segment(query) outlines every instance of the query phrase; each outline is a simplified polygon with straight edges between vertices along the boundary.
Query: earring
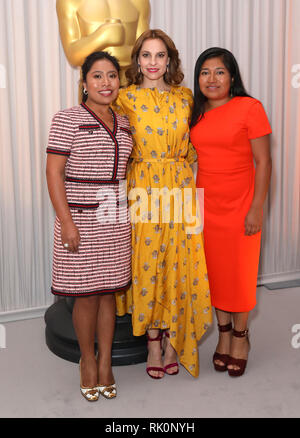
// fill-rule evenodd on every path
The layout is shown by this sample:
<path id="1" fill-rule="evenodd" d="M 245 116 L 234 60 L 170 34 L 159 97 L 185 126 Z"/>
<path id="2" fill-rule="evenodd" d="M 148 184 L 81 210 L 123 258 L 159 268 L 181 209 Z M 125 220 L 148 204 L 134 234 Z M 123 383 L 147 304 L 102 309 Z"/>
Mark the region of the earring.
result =
<path id="1" fill-rule="evenodd" d="M 88 93 L 86 89 L 83 89 L 83 93 L 84 95 L 88 95 Z"/>
<path id="2" fill-rule="evenodd" d="M 232 78 L 232 81 L 230 89 L 230 96 L 233 97 L 233 85 L 234 81 Z"/>
<path id="3" fill-rule="evenodd" d="M 169 64 L 167 64 L 166 69 L 166 73 L 170 72 L 169 71 Z"/>
<path id="4" fill-rule="evenodd" d="M 142 74 L 141 69 L 141 67 L 139 63 L 138 66 L 138 73 L 141 74 Z"/>

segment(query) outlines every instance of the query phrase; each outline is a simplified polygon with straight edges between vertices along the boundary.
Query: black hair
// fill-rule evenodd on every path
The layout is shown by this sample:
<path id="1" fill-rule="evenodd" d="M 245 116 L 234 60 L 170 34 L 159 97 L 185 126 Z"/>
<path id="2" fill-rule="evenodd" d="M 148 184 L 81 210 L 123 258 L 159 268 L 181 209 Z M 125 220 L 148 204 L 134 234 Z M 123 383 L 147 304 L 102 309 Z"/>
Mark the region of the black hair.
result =
<path id="1" fill-rule="evenodd" d="M 89 72 L 95 62 L 99 60 L 103 60 L 104 59 L 109 61 L 113 64 L 117 71 L 119 76 L 120 70 L 120 65 L 118 61 L 115 57 L 104 51 L 96 51 L 87 56 L 81 68 L 81 78 L 82 82 L 86 82 L 87 73 Z M 82 101 L 84 102 L 86 101 L 88 96 L 84 94 L 82 89 Z"/>
<path id="2" fill-rule="evenodd" d="M 217 47 L 212 47 L 201 53 L 196 62 L 194 73 L 194 105 L 191 120 L 190 127 L 192 127 L 204 116 L 205 110 L 205 103 L 207 99 L 200 90 L 199 79 L 200 72 L 203 64 L 207 59 L 214 58 L 220 58 L 229 72 L 232 80 L 232 83 L 230 91 L 232 97 L 239 96 L 245 96 L 252 97 L 247 92 L 243 84 L 238 64 L 233 54 L 226 49 Z"/>

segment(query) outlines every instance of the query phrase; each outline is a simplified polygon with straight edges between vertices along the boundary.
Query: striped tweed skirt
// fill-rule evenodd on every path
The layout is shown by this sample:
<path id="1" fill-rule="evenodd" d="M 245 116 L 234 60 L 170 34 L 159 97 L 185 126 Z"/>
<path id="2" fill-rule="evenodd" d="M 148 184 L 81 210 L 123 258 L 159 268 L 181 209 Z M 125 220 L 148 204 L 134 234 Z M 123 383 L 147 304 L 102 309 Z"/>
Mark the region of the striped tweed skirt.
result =
<path id="1" fill-rule="evenodd" d="M 56 218 L 54 228 L 54 247 L 51 292 L 56 295 L 76 297 L 118 292 L 126 290 L 131 285 L 131 226 L 128 214 L 127 203 L 127 198 L 121 195 L 118 186 L 110 185 L 97 186 L 97 196 L 94 196 L 95 202 L 77 202 L 69 198 L 78 198 L 76 192 L 67 189 L 67 195 L 73 220 L 79 230 L 80 236 L 80 243 L 78 252 L 74 253 L 68 251 L 62 244 L 60 220 Z"/>

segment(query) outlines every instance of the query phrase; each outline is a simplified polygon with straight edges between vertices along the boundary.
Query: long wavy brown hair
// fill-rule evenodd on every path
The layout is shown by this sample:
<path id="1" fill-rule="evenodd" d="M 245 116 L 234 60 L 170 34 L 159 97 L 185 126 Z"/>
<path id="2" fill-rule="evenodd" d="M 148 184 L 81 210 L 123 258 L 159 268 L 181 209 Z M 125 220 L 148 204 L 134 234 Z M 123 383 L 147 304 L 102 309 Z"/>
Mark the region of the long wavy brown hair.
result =
<path id="1" fill-rule="evenodd" d="M 168 53 L 169 61 L 169 65 L 164 77 L 165 82 L 169 85 L 178 85 L 182 82 L 184 75 L 181 69 L 181 63 L 178 52 L 174 43 L 171 38 L 160 29 L 150 29 L 143 32 L 137 40 L 132 50 L 131 57 L 131 66 L 126 70 L 125 75 L 130 86 L 132 84 L 139 85 L 143 82 L 143 74 L 139 72 L 138 59 L 143 43 L 148 39 L 160 39 L 165 45 L 167 49 Z"/>

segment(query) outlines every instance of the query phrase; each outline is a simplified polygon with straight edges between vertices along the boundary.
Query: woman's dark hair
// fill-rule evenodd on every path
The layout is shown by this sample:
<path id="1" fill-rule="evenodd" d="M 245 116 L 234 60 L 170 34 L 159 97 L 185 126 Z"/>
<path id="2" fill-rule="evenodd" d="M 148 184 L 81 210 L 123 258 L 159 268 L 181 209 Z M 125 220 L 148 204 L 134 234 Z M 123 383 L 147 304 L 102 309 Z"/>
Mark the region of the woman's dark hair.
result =
<path id="1" fill-rule="evenodd" d="M 127 85 L 135 84 L 136 85 L 140 85 L 143 80 L 143 74 L 139 72 L 138 59 L 143 43 L 147 40 L 150 39 L 160 39 L 165 45 L 167 49 L 169 60 L 169 66 L 164 76 L 165 82 L 170 85 L 178 85 L 182 82 L 184 75 L 181 69 L 181 62 L 179 56 L 178 51 L 173 41 L 166 33 L 159 29 L 150 29 L 143 32 L 140 36 L 136 41 L 131 54 L 131 63 L 130 67 L 126 70 L 125 75 L 128 81 Z"/>
<path id="2" fill-rule="evenodd" d="M 117 71 L 119 76 L 120 70 L 120 66 L 118 60 L 107 52 L 103 51 L 96 51 L 87 56 L 81 68 L 81 84 L 82 86 L 84 81 L 85 83 L 86 81 L 87 74 L 91 69 L 92 67 L 95 62 L 100 60 L 104 60 L 104 59 L 109 61 L 113 64 Z M 86 101 L 88 96 L 83 93 L 83 85 L 82 87 L 82 101 L 84 102 Z"/>
<path id="3" fill-rule="evenodd" d="M 243 84 L 238 64 L 233 54 L 229 51 L 223 48 L 216 47 L 212 47 L 201 53 L 196 62 L 194 73 L 194 105 L 191 120 L 190 127 L 192 127 L 204 116 L 205 110 L 205 103 L 207 99 L 200 90 L 199 81 L 200 72 L 203 64 L 207 59 L 216 58 L 220 58 L 230 74 L 232 81 L 230 92 L 232 97 L 239 96 L 246 96 L 250 97 Z"/>

